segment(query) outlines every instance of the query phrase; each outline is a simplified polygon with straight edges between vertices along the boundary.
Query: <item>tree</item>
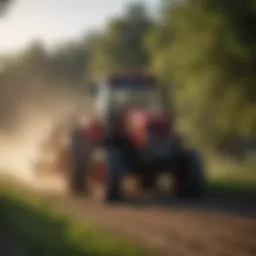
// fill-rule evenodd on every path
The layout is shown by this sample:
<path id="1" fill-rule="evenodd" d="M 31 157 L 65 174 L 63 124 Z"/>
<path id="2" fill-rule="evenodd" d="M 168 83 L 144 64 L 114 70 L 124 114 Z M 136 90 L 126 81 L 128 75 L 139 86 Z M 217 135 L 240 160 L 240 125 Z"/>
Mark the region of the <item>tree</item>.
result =
<path id="1" fill-rule="evenodd" d="M 87 56 L 88 52 L 84 40 L 79 40 L 76 42 L 66 42 L 60 47 L 58 47 L 52 51 L 48 51 L 42 43 L 37 41 L 33 42 L 21 52 L 13 57 L 5 60 L 0 74 L 0 126 L 1 132 L 6 131 L 10 131 L 10 127 L 16 127 L 18 120 L 23 117 L 22 112 L 31 109 L 47 108 L 49 104 L 56 105 L 67 95 L 70 103 L 74 98 L 77 103 L 77 94 L 81 95 L 81 89 L 85 84 L 84 72 L 88 65 L 88 60 Z"/>
<path id="2" fill-rule="evenodd" d="M 180 123 L 186 131 L 192 132 L 192 137 L 203 142 L 208 146 L 217 147 L 229 133 L 239 136 L 249 136 L 255 134 L 256 130 L 256 92 L 255 88 L 256 78 L 255 72 L 256 64 L 256 32 L 254 28 L 256 24 L 256 2 L 252 0 L 239 1 L 229 0 L 185 0 L 183 1 L 176 1 L 166 8 L 162 20 L 156 29 L 151 32 L 147 39 L 147 46 L 152 53 L 153 67 L 165 81 L 173 82 L 177 110 Z"/>
<path id="3" fill-rule="evenodd" d="M 13 1 L 11 0 L 0 0 L 0 16 L 4 15 L 6 13 L 7 9 L 11 3 Z"/>
<path id="4" fill-rule="evenodd" d="M 145 34 L 152 24 L 150 17 L 148 17 L 146 9 L 142 4 L 131 4 L 126 10 L 122 18 L 116 18 L 111 20 L 102 34 L 94 37 L 94 44 L 92 48 L 92 73 L 98 75 L 102 73 L 138 68 L 146 67 L 149 61 L 148 57 L 148 53 L 143 44 L 143 39 Z"/>
<path id="5" fill-rule="evenodd" d="M 77 83 L 83 83 L 85 80 L 85 74 L 89 68 L 89 51 L 87 45 L 87 43 L 82 40 L 75 42 L 67 42 L 60 46 L 56 49 L 49 55 L 48 72 L 64 83 L 68 82 L 69 84 L 73 83 L 73 85 Z"/>

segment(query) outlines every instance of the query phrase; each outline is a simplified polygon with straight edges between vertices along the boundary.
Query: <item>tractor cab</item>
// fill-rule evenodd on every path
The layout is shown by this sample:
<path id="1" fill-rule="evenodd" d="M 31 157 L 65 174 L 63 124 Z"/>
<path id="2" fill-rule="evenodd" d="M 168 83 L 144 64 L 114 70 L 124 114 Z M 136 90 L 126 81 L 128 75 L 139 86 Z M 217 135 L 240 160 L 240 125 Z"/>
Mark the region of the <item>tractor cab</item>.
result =
<path id="1" fill-rule="evenodd" d="M 142 109 L 153 112 L 161 112 L 164 110 L 162 97 L 161 96 L 160 90 L 157 84 L 157 80 L 152 76 L 148 75 L 134 74 L 129 74 L 127 75 L 112 75 L 107 78 L 99 80 L 93 83 L 91 87 L 91 95 L 93 98 L 96 114 L 101 117 L 105 118 L 114 112 L 122 113 L 127 110 L 138 109 Z"/>
<path id="2" fill-rule="evenodd" d="M 170 137 L 170 131 L 173 135 L 173 129 L 172 120 L 166 110 L 168 109 L 166 106 L 163 95 L 159 86 L 157 80 L 154 76 L 146 74 L 130 73 L 108 76 L 107 78 L 99 80 L 93 83 L 90 89 L 93 100 L 94 108 L 94 116 L 100 126 L 104 125 L 107 129 L 107 133 L 116 134 L 123 133 L 136 147 L 145 148 L 149 142 L 149 139 L 162 137 L 160 141 L 163 141 Z M 92 130 L 96 131 L 95 125 Z"/>

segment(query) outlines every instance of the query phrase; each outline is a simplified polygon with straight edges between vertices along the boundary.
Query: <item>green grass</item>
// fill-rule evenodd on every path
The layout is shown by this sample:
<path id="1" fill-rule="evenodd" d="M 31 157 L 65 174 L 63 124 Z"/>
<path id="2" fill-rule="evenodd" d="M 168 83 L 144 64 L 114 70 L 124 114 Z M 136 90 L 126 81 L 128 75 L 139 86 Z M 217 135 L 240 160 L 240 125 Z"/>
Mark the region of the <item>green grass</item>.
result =
<path id="1" fill-rule="evenodd" d="M 86 223 L 60 214 L 54 209 L 43 203 L 35 196 L 33 196 L 24 189 L 11 189 L 9 184 L 5 182 L 1 184 L 0 197 L 1 217 L 15 241 L 29 254 L 26 255 L 39 256 L 43 255 L 52 256 L 78 256 L 82 255 L 95 256 L 132 256 L 155 255 L 136 243 L 120 237 L 92 225 L 88 222 Z"/>
<path id="2" fill-rule="evenodd" d="M 252 191 L 252 190 L 256 192 L 256 168 L 255 164 L 238 164 L 227 162 L 220 162 L 214 161 L 209 163 L 209 187 L 217 189 L 224 189 L 224 188 L 228 189 L 241 190 Z"/>
<path id="3" fill-rule="evenodd" d="M 256 195 L 256 186 L 255 182 L 251 182 L 236 180 L 232 180 L 226 179 L 228 180 L 211 180 L 209 183 L 209 189 L 219 190 L 223 190 L 227 189 L 231 190 L 235 192 L 248 192 L 252 193 Z"/>

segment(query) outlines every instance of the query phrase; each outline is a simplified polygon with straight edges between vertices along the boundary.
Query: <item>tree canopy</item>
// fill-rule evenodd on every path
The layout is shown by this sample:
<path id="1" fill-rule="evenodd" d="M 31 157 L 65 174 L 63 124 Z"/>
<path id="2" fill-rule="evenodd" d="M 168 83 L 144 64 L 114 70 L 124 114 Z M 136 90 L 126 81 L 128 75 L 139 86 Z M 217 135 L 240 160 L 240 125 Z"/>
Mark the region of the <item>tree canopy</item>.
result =
<path id="1" fill-rule="evenodd" d="M 108 21 L 104 29 L 81 38 L 73 42 L 66 42 L 50 52 L 39 42 L 33 43 L 6 65 L 5 72 L 0 73 L 1 96 L 4 88 L 6 92 L 18 95 L 26 86 L 38 83 L 39 78 L 50 87 L 65 87 L 75 91 L 84 86 L 86 80 L 92 77 L 115 71 L 146 68 L 153 69 L 160 79 L 161 84 L 165 85 L 166 93 L 173 103 L 179 127 L 189 138 L 207 148 L 218 149 L 236 138 L 254 136 L 256 132 L 256 43 L 256 0 L 189 0 L 177 1 L 165 0 L 159 21 L 155 21 L 149 14 L 145 6 L 137 3 L 128 5 L 123 14 Z M 4 10 L 8 1 L 0 0 L 0 10 Z"/>
<path id="2" fill-rule="evenodd" d="M 0 16 L 4 15 L 6 12 L 8 8 L 12 2 L 12 0 L 0 0 Z"/>
<path id="3" fill-rule="evenodd" d="M 92 49 L 92 74 L 102 74 L 110 72 L 145 67 L 149 65 L 148 53 L 143 44 L 145 34 L 151 26 L 152 22 L 149 16 L 148 16 L 146 8 L 140 4 L 130 4 L 122 17 L 115 18 L 108 23 L 104 32 L 96 37 Z"/>
<path id="4" fill-rule="evenodd" d="M 153 66 L 159 75 L 167 81 L 173 82 L 175 89 L 175 96 L 178 114 L 183 127 L 191 133 L 193 137 L 201 140 L 212 146 L 218 146 L 228 134 L 235 134 L 243 136 L 253 135 L 256 131 L 256 72 L 256 33 L 255 29 L 256 21 L 256 1 L 206 0 L 188 0 L 184 1 L 177 1 L 165 8 L 162 21 L 151 32 L 148 36 L 148 47 L 151 52 Z"/>

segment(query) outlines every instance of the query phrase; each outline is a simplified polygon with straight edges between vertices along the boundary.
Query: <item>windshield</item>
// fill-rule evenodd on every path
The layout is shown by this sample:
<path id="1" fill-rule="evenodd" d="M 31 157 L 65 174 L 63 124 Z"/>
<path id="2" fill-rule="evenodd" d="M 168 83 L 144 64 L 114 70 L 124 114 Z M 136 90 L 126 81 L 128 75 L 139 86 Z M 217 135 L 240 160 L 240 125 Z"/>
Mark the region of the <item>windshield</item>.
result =
<path id="1" fill-rule="evenodd" d="M 118 108 L 140 107 L 155 110 L 162 110 L 162 103 L 159 91 L 156 86 L 136 86 L 124 87 L 120 86 L 120 87 L 116 86 L 115 88 L 112 88 L 111 95 L 111 103 Z"/>

